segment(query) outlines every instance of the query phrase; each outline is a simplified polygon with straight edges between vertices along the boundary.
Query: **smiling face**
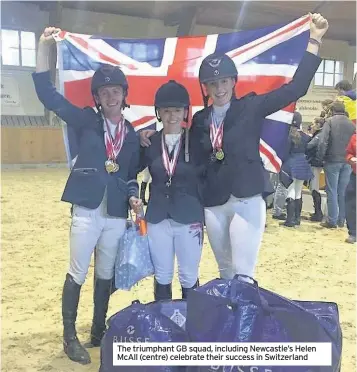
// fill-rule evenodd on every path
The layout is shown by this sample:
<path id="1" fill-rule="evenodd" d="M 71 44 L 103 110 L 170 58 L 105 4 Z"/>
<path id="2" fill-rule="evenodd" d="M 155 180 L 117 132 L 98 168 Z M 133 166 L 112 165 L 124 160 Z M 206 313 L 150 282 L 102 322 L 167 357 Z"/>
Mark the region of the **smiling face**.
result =
<path id="1" fill-rule="evenodd" d="M 235 79 L 231 77 L 229 78 L 224 78 L 220 79 L 204 84 L 206 88 L 207 92 L 209 96 L 212 100 L 214 105 L 219 106 L 223 106 L 231 100 L 233 92 L 233 89 L 235 85 Z"/>
<path id="2" fill-rule="evenodd" d="M 119 116 L 121 113 L 124 97 L 124 91 L 122 87 L 118 85 L 114 85 L 112 86 L 108 86 L 100 87 L 95 98 L 97 102 L 101 105 L 104 115 L 109 118 L 112 117 Z"/>
<path id="3" fill-rule="evenodd" d="M 181 125 L 184 120 L 184 119 L 187 114 L 187 109 L 183 108 L 172 107 L 168 107 L 166 108 L 162 108 L 158 109 L 158 113 L 160 118 L 161 118 L 164 128 L 165 133 L 179 133 L 181 129 Z"/>

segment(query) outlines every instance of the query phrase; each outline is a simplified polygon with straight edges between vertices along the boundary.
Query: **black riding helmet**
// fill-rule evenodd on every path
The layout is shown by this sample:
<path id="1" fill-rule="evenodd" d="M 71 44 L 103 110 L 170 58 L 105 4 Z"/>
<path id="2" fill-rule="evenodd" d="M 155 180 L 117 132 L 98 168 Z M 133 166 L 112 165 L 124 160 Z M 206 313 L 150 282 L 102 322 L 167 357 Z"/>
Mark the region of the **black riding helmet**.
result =
<path id="1" fill-rule="evenodd" d="M 155 107 L 155 111 L 157 118 L 161 121 L 157 111 L 160 108 L 174 107 L 187 108 L 190 106 L 190 100 L 188 92 L 186 88 L 182 85 L 171 79 L 170 81 L 162 85 L 156 92 L 154 105 Z M 188 118 L 186 116 L 185 121 L 187 122 Z"/>
<path id="2" fill-rule="evenodd" d="M 171 80 L 160 87 L 156 93 L 155 98 L 154 107 L 155 105 L 155 113 L 158 120 L 161 121 L 158 113 L 158 109 L 170 107 L 185 108 L 189 109 L 190 103 L 189 93 L 186 88 L 182 85 L 173 80 Z M 186 125 L 185 134 L 185 161 L 189 163 L 189 129 Z M 184 119 L 185 122 L 188 123 L 188 117 L 189 113 L 187 111 L 187 115 Z"/>
<path id="3" fill-rule="evenodd" d="M 158 108 L 167 107 L 190 107 L 190 101 L 188 92 L 184 86 L 180 84 L 173 80 L 171 80 L 160 87 L 156 93 L 155 97 L 155 101 L 154 105 Z"/>
<path id="4" fill-rule="evenodd" d="M 124 99 L 123 104 L 124 108 L 128 107 L 125 101 L 125 97 L 127 96 L 128 92 L 128 83 L 126 78 L 124 74 L 118 66 L 114 66 L 105 64 L 98 68 L 95 72 L 92 78 L 91 85 L 91 91 L 93 96 L 97 94 L 99 88 L 106 86 L 118 85 L 122 87 L 124 91 Z M 96 104 L 96 105 L 98 109 L 98 105 Z"/>
<path id="5" fill-rule="evenodd" d="M 234 62 L 230 57 L 225 54 L 214 53 L 204 58 L 201 64 L 199 71 L 199 77 L 200 85 L 205 107 L 207 107 L 208 103 L 208 96 L 205 95 L 203 91 L 202 84 L 221 79 L 226 78 L 233 77 L 237 82 L 237 78 L 238 72 L 236 66 Z"/>
<path id="6" fill-rule="evenodd" d="M 232 77 L 237 78 L 238 72 L 235 64 L 231 58 L 225 54 L 214 53 L 214 54 L 209 55 L 203 60 L 199 70 L 199 77 L 200 83 L 205 83 L 216 80 L 224 78 Z"/>

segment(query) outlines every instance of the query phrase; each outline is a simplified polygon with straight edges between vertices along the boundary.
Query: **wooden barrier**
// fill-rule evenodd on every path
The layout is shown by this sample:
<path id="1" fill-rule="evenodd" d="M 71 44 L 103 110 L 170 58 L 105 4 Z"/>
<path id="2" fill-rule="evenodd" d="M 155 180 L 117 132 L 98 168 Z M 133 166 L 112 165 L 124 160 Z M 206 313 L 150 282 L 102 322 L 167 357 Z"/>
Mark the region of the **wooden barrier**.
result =
<path id="1" fill-rule="evenodd" d="M 2 164 L 18 164 L 65 163 L 67 162 L 63 140 L 62 128 L 56 127 L 11 127 L 1 126 L 1 160 Z"/>
<path id="2" fill-rule="evenodd" d="M 1 152 L 2 164 L 34 164 L 65 163 L 67 162 L 63 140 L 62 128 L 56 127 L 11 127 L 1 126 Z M 325 189 L 325 176 L 322 170 L 320 177 L 320 189 Z"/>

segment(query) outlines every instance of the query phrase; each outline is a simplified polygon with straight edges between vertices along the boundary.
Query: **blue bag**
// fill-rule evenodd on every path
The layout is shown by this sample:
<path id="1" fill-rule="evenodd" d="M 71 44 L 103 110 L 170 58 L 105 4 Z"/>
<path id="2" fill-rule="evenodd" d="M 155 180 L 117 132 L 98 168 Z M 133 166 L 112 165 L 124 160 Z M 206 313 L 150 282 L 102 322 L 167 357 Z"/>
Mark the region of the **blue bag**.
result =
<path id="1" fill-rule="evenodd" d="M 131 220 L 128 224 L 127 228 L 119 243 L 119 247 L 115 265 L 115 289 L 129 290 L 141 280 L 154 274 L 154 267 L 151 258 L 148 239 L 147 235 L 141 236 L 137 225 Z"/>
<path id="2" fill-rule="evenodd" d="M 250 283 L 242 279 L 244 275 L 237 275 L 231 280 L 215 279 L 189 292 L 187 300 L 187 330 L 191 341 L 198 342 L 332 342 L 332 367 L 280 367 L 272 366 L 260 367 L 256 366 L 242 367 L 196 367 L 195 372 L 211 372 L 215 371 L 226 372 L 291 372 L 336 372 L 340 370 L 342 347 L 342 336 L 337 305 L 333 303 L 313 301 L 292 301 L 267 290 L 259 288 L 258 283 L 250 278 L 254 283 Z"/>
<path id="3" fill-rule="evenodd" d="M 136 372 L 185 372 L 187 367 L 155 366 L 113 366 L 113 342 L 126 342 L 130 343 L 139 342 L 189 342 L 185 329 L 186 321 L 186 301 L 182 300 L 168 301 L 159 301 L 146 304 L 142 304 L 138 301 L 134 301 L 130 306 L 120 311 L 111 317 L 108 321 L 108 328 L 102 340 L 101 347 L 101 361 L 100 372 L 115 372 L 119 371 Z"/>

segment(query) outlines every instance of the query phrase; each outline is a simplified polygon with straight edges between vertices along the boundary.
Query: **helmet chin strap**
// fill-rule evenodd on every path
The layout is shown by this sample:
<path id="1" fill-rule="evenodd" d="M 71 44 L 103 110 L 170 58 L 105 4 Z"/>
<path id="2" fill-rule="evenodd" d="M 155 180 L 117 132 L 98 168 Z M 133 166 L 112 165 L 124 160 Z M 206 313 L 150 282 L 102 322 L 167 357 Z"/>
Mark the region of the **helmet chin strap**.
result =
<path id="1" fill-rule="evenodd" d="M 159 115 L 157 107 L 155 107 L 155 115 L 156 117 L 159 122 L 162 122 L 162 120 Z"/>
<path id="2" fill-rule="evenodd" d="M 208 107 L 209 97 L 207 94 L 206 96 L 203 89 L 203 85 L 204 84 L 200 83 L 201 94 L 202 94 L 204 106 L 206 108 Z"/>

